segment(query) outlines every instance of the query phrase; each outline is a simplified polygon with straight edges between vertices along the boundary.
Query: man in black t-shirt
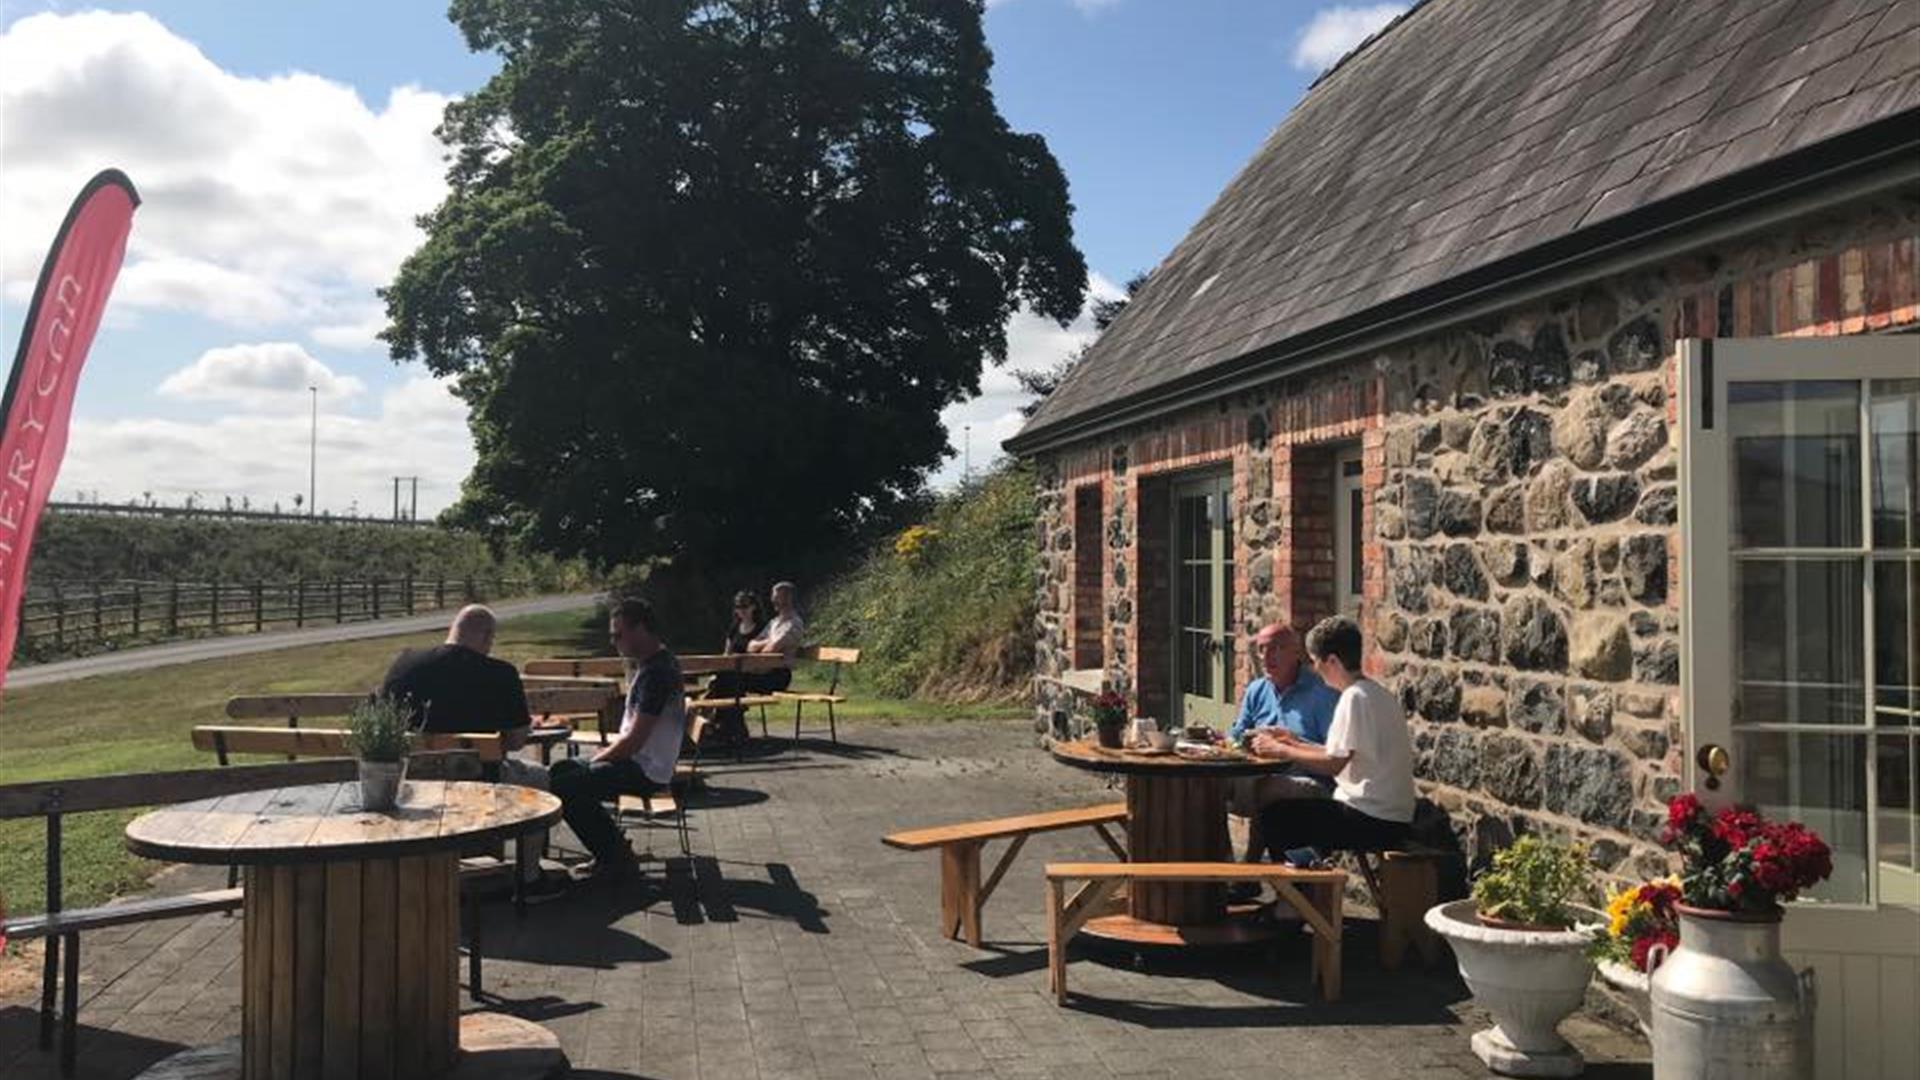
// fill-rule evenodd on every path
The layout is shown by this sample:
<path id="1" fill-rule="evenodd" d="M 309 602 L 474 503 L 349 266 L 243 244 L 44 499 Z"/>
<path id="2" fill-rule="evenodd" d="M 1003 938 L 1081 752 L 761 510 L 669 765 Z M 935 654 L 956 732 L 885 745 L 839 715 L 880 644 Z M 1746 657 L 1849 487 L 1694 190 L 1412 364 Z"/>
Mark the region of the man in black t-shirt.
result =
<path id="1" fill-rule="evenodd" d="M 500 733 L 506 754 L 497 772 L 498 781 L 547 790 L 550 782 L 547 768 L 513 756 L 525 743 L 532 722 L 520 675 L 511 664 L 490 656 L 498 624 L 491 609 L 477 604 L 460 609 L 451 624 L 446 641 L 438 647 L 405 651 L 392 663 L 381 688 L 382 695 L 411 703 L 413 724 L 421 730 L 442 733 Z M 542 832 L 519 837 L 518 861 L 524 881 L 535 882 L 541 877 L 540 856 L 546 846 L 546 834 Z"/>

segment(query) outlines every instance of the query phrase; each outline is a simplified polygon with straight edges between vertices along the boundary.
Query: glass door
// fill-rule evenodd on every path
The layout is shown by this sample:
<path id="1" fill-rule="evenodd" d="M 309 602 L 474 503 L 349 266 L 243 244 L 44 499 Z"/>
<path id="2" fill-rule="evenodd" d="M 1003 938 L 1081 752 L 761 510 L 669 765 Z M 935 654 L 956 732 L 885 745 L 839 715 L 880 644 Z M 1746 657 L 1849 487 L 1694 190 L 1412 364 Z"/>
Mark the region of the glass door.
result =
<path id="1" fill-rule="evenodd" d="M 1175 695 L 1173 699 L 1180 723 L 1204 723 L 1223 728 L 1231 723 L 1235 706 L 1231 665 L 1236 654 L 1233 633 L 1233 536 L 1230 475 L 1222 473 L 1175 482 L 1173 489 L 1173 606 Z"/>
<path id="2" fill-rule="evenodd" d="M 1363 597 L 1363 524 L 1364 518 L 1363 467 L 1360 446 L 1355 446 L 1338 452 L 1335 458 L 1335 475 L 1333 497 L 1335 573 L 1333 605 L 1338 613 L 1357 617 Z"/>
<path id="3" fill-rule="evenodd" d="M 1683 688 L 1691 783 L 1707 801 L 1751 803 L 1770 816 L 1800 820 L 1819 831 L 1833 849 L 1834 874 L 1789 913 L 1783 940 L 1798 962 L 1813 966 L 1820 989 L 1819 1057 L 1843 1061 L 1821 1075 L 1863 1075 L 1847 1060 L 1879 1045 L 1888 1023 L 1911 1024 L 1920 976 L 1920 830 L 1915 797 L 1920 778 L 1920 406 L 1920 337 L 1881 337 L 1819 340 L 1683 342 L 1682 346 L 1683 472 Z"/>

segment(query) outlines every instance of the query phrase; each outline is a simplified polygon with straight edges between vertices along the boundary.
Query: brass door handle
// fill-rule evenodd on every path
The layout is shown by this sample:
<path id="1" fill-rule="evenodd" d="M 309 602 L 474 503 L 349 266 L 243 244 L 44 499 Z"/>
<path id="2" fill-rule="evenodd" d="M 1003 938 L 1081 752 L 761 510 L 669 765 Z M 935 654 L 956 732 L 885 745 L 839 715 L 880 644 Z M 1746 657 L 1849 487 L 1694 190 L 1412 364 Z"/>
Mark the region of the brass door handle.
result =
<path id="1" fill-rule="evenodd" d="M 1720 777 L 1724 775 L 1730 767 L 1730 757 L 1725 748 L 1717 744 L 1707 744 L 1700 747 L 1696 757 L 1697 766 L 1707 775 L 1703 785 L 1710 790 L 1717 790 L 1721 783 Z"/>

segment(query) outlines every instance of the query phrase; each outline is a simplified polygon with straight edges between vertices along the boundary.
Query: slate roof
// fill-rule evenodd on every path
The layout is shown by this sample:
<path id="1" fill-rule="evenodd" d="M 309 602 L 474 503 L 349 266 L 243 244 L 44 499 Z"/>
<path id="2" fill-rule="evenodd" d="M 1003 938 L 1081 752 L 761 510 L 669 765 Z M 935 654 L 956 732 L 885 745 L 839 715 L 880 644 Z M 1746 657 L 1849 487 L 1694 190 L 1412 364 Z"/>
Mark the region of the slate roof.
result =
<path id="1" fill-rule="evenodd" d="M 1906 112 L 1920 120 L 1920 0 L 1426 0 L 1349 56 L 1308 92 L 1011 444 L 1023 449 L 1061 425 L 1350 316 L 1862 126 Z"/>

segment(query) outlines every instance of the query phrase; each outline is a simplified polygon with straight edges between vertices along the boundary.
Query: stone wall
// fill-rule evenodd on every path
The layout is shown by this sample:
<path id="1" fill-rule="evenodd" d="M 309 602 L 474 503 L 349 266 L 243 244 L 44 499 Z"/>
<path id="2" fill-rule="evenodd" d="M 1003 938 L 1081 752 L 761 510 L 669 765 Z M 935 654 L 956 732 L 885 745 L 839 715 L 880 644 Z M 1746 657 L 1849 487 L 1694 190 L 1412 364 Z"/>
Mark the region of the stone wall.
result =
<path id="1" fill-rule="evenodd" d="M 1913 198 L 1867 203 L 1450 329 L 1333 372 L 1293 379 L 1041 460 L 1041 717 L 1064 702 L 1049 686 L 1072 662 L 1064 595 L 1071 580 L 1071 490 L 1099 483 L 1106 514 L 1106 679 L 1149 702 L 1164 690 L 1167 648 L 1142 616 L 1165 606 L 1166 574 L 1155 561 L 1155 489 L 1169 474 L 1203 468 L 1231 468 L 1235 483 L 1238 622 L 1244 633 L 1276 617 L 1309 624 L 1331 607 L 1330 451 L 1359 439 L 1366 482 L 1364 622 L 1369 672 L 1399 692 L 1413 721 L 1421 789 L 1449 812 L 1467 851 L 1477 857 L 1525 829 L 1588 842 L 1596 865 L 1623 876 L 1663 872 L 1667 860 L 1656 844 L 1660 804 L 1681 785 L 1678 482 L 1673 342 L 1682 337 L 1846 334 L 1920 323 L 1920 207 Z M 1239 687 L 1253 670 L 1236 664 Z"/>

